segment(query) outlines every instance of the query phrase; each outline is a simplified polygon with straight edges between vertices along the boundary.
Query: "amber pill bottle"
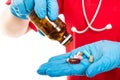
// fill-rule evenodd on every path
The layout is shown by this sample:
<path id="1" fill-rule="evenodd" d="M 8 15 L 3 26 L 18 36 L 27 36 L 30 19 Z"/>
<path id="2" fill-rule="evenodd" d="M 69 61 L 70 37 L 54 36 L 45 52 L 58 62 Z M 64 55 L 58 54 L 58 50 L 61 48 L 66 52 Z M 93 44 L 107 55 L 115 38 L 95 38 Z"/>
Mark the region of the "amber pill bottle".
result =
<path id="1" fill-rule="evenodd" d="M 38 29 L 46 36 L 50 39 L 52 40 L 56 40 L 61 44 L 65 46 L 67 46 L 72 40 L 72 36 L 67 32 L 65 23 L 63 22 L 62 21 L 59 17 L 57 20 L 53 21 L 51 21 L 47 18 L 40 19 L 33 10 L 30 15 L 29 16 L 29 17 L 31 21 L 37 28 Z"/>

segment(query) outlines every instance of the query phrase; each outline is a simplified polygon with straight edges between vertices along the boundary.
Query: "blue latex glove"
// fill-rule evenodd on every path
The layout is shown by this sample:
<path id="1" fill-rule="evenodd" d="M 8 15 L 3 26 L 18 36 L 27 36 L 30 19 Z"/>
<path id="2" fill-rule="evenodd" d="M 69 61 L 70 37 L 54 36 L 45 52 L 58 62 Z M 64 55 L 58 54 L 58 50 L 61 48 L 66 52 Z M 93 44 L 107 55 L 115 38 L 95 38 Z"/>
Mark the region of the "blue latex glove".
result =
<path id="1" fill-rule="evenodd" d="M 32 10 L 34 10 L 38 16 L 38 17 L 43 18 L 47 15 L 48 16 L 50 20 L 54 20 L 57 19 L 58 13 L 58 7 L 57 0 L 12 0 L 12 5 L 11 3 L 10 9 L 13 14 L 14 15 L 19 18 L 23 19 L 27 19 L 28 17 L 28 16 Z"/>
<path id="2" fill-rule="evenodd" d="M 46 63 L 40 66 L 40 67 L 37 72 L 38 72 L 38 74 L 44 75 L 48 75 L 52 77 L 64 76 L 77 75 L 81 75 L 79 76 L 85 75 L 89 77 L 92 77 L 96 75 L 97 74 L 111 70 L 115 68 L 119 67 L 120 63 L 120 44 L 119 42 L 115 42 L 109 41 L 103 40 L 105 41 L 100 41 L 86 45 L 78 48 L 72 51 L 67 54 L 63 54 L 58 56 L 53 57 Z M 70 64 L 66 62 L 66 59 L 70 57 L 71 56 L 75 55 L 76 53 L 80 51 L 83 51 L 86 50 L 90 52 L 94 57 L 94 61 L 91 63 L 89 62 L 87 57 L 86 56 L 82 56 L 84 57 L 79 64 Z"/>

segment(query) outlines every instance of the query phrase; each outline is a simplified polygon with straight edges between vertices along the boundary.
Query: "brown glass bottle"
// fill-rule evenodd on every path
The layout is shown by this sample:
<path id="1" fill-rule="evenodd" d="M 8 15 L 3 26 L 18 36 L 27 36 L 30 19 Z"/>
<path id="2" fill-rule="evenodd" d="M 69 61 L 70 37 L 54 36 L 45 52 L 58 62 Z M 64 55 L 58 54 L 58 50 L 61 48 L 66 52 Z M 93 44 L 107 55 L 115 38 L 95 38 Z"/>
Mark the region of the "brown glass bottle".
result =
<path id="1" fill-rule="evenodd" d="M 36 26 L 43 34 L 49 38 L 49 39 L 56 40 L 59 42 L 61 42 L 59 43 L 65 46 L 67 46 L 72 40 L 72 39 L 71 35 L 67 32 L 65 23 L 63 22 L 62 21 L 59 17 L 57 20 L 53 21 L 48 20 L 47 18 L 41 19 L 38 17 L 34 11 L 33 10 L 29 16 L 30 19 L 35 26 L 36 24 Z"/>

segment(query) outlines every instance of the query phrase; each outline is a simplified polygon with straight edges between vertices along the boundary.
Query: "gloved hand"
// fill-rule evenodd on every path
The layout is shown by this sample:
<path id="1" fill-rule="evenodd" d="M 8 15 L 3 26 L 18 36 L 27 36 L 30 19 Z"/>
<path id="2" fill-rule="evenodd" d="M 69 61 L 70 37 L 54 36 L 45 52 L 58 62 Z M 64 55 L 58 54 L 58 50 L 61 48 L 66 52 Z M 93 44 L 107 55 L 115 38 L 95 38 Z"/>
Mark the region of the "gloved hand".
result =
<path id="1" fill-rule="evenodd" d="M 64 54 L 57 56 L 53 57 L 46 63 L 40 66 L 37 72 L 38 72 L 38 74 L 44 75 L 48 75 L 52 77 L 64 76 L 77 75 L 81 75 L 79 76 L 86 75 L 89 77 L 92 77 L 96 75 L 97 74 L 111 70 L 115 68 L 119 67 L 120 63 L 120 44 L 119 42 L 115 42 L 104 40 L 102 41 L 100 41 L 86 45 L 78 48 L 66 54 Z M 90 54 L 94 56 L 94 60 L 91 64 L 89 61 L 87 57 L 85 56 L 83 56 L 83 58 L 79 64 L 71 64 L 66 61 L 66 59 L 70 57 L 71 56 L 75 55 L 76 53 L 80 51 L 83 51 L 86 50 L 90 52 Z"/>
<path id="2" fill-rule="evenodd" d="M 23 19 L 27 19 L 29 14 L 30 14 L 31 11 L 34 10 L 38 16 L 38 17 L 43 18 L 47 15 L 48 16 L 50 20 L 55 20 L 57 18 L 58 14 L 58 7 L 57 0 L 12 0 L 11 4 L 10 9 L 13 14 L 14 15 L 19 18 Z"/>

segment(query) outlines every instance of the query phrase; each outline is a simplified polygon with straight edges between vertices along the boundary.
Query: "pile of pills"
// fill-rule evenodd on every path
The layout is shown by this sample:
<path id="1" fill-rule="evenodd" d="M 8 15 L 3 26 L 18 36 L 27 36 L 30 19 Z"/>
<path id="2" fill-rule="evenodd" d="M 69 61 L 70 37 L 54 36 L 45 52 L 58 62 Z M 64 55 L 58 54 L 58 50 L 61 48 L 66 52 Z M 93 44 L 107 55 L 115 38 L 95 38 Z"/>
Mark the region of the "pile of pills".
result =
<path id="1" fill-rule="evenodd" d="M 73 56 L 71 56 L 71 57 L 67 59 L 67 62 L 71 64 L 76 64 L 81 63 L 79 62 L 83 59 L 83 55 L 84 55 L 90 60 L 88 61 L 92 63 L 93 61 L 93 57 L 89 52 L 85 50 L 86 51 L 80 52 L 79 52 Z"/>

